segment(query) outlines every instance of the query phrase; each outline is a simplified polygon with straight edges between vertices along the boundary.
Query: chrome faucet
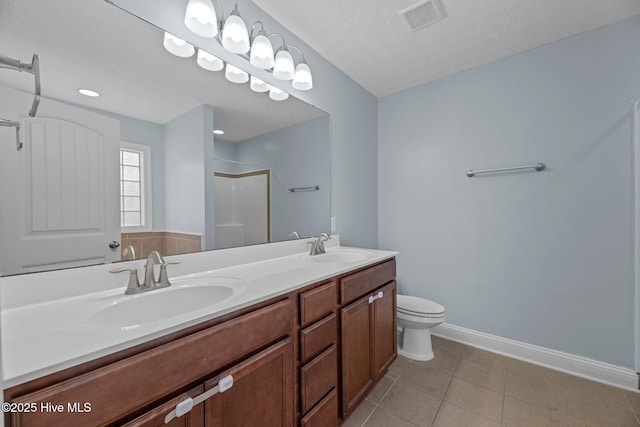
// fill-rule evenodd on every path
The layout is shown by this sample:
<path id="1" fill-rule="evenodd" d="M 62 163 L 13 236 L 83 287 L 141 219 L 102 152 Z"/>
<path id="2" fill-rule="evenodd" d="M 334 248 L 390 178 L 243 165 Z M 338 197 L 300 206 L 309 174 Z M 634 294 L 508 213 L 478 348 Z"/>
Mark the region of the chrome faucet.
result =
<path id="1" fill-rule="evenodd" d="M 310 255 L 316 255 L 323 254 L 325 253 L 324 242 L 332 238 L 326 233 L 322 233 L 314 240 L 307 243 L 311 244 Z"/>
<path id="2" fill-rule="evenodd" d="M 146 261 L 145 268 L 144 282 L 140 285 L 138 278 L 138 273 L 136 268 L 118 268 L 109 271 L 112 273 L 129 272 L 130 275 L 125 295 L 136 294 L 162 288 L 167 287 L 171 285 L 166 270 L 167 265 L 180 263 L 180 261 L 175 261 L 165 262 L 161 255 L 156 251 L 152 251 L 148 256 Z M 160 272 L 158 280 L 156 282 L 154 270 L 155 265 L 160 265 Z"/>

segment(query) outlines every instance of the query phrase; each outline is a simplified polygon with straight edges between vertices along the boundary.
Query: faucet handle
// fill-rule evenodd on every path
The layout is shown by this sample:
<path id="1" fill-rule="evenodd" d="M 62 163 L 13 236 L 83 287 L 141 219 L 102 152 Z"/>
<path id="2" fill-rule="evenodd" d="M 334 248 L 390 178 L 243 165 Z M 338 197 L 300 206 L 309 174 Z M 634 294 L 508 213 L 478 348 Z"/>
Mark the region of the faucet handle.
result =
<path id="1" fill-rule="evenodd" d="M 172 265 L 179 264 L 182 262 L 180 261 L 170 261 L 166 262 L 162 262 L 160 265 L 160 272 L 158 281 L 156 285 L 156 287 L 166 287 L 172 285 L 169 281 L 166 269 L 167 265 Z"/>
<path id="2" fill-rule="evenodd" d="M 132 294 L 137 293 L 140 286 L 139 280 L 138 279 L 137 268 L 130 268 L 124 267 L 122 268 L 118 268 L 109 270 L 110 273 L 117 274 L 115 273 L 129 272 L 130 274 L 125 295 L 129 295 Z"/>

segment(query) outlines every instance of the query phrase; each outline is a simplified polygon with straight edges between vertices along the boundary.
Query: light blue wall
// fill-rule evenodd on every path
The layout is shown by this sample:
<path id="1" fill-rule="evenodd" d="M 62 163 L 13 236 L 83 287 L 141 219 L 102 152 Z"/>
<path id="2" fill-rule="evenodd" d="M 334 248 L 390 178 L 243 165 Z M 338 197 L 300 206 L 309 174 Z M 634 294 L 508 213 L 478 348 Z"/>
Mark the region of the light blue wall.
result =
<path id="1" fill-rule="evenodd" d="M 449 323 L 630 368 L 634 368 L 634 297 L 632 153 L 630 99 L 640 96 L 640 18 L 635 18 L 573 37 L 379 100 L 379 195 L 380 247 L 401 251 L 398 260 L 398 280 L 401 293 L 426 297 L 445 305 Z M 466 170 L 529 164 L 543 161 L 549 166 L 547 171 L 467 178 Z"/>
<path id="2" fill-rule="evenodd" d="M 202 160 L 213 154 L 213 110 L 210 106 L 202 105 L 177 118 L 165 125 L 165 163 L 164 167 L 165 197 L 165 225 L 167 231 L 201 234 L 205 236 L 207 210 L 211 209 L 209 197 L 203 197 L 210 183 L 206 180 L 205 173 L 207 162 Z"/>
<path id="3" fill-rule="evenodd" d="M 330 230 L 330 209 L 329 204 L 330 176 L 329 168 L 330 160 L 330 148 L 327 139 L 329 132 L 329 117 L 324 117 L 266 134 L 237 143 L 237 160 L 241 162 L 270 166 L 272 171 L 271 184 L 271 241 L 287 240 L 290 233 L 295 230 L 302 237 L 311 237 Z M 291 187 L 302 187 L 319 185 L 320 190 L 294 193 L 287 190 Z"/>
<path id="4" fill-rule="evenodd" d="M 289 83 L 277 80 L 265 71 L 256 69 L 246 61 L 224 50 L 216 41 L 195 36 L 186 29 L 183 22 L 185 3 L 171 0 L 159 0 L 152 2 L 142 2 L 134 0 L 115 0 L 114 3 L 194 44 L 206 47 L 209 51 L 224 60 L 229 60 L 267 82 L 288 92 L 330 114 L 332 137 L 331 164 L 331 211 L 337 220 L 337 230 L 340 234 L 342 243 L 346 245 L 375 248 L 378 243 L 378 193 L 376 183 L 378 179 L 377 122 L 377 99 L 261 10 L 250 0 L 237 0 L 242 17 L 249 24 L 261 19 L 268 31 L 282 33 L 288 42 L 302 48 L 313 73 L 314 88 L 306 92 L 293 90 Z M 235 1 L 222 0 L 226 12 L 232 11 Z"/>

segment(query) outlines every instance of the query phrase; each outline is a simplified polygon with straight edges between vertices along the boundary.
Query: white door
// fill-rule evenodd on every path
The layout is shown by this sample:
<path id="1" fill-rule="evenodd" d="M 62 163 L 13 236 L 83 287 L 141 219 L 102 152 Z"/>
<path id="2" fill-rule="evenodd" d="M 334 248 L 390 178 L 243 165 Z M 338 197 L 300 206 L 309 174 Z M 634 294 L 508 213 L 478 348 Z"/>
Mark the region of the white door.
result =
<path id="1" fill-rule="evenodd" d="M 20 122 L 24 149 L 16 151 L 15 128 L 0 127 L 0 258 L 2 262 L 0 269 L 2 275 L 30 272 L 116 261 L 120 259 L 120 248 L 109 248 L 111 241 L 120 242 L 119 179 L 119 121 L 64 104 L 42 99 L 35 118 L 26 115 L 33 100 L 33 96 L 0 85 L 0 117 Z"/>

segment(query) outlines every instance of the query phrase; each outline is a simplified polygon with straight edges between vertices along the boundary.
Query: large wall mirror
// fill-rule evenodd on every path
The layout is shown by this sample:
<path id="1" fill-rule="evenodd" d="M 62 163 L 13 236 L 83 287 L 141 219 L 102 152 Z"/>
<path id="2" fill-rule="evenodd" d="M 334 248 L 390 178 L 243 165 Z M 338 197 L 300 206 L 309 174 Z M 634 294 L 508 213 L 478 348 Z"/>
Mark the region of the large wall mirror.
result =
<path id="1" fill-rule="evenodd" d="M 34 75 L 0 67 L 0 118 L 19 122 L 23 150 L 17 151 L 15 128 L 0 126 L 0 274 L 9 275 L 146 257 L 152 249 L 167 255 L 308 237 L 330 230 L 330 123 L 328 114 L 292 96 L 283 101 L 274 101 L 265 93 L 252 92 L 248 84 L 233 84 L 221 73 L 199 68 L 195 56 L 184 59 L 165 51 L 162 30 L 106 2 L 69 0 L 6 0 L 0 8 L 0 54 L 30 64 L 33 53 L 39 55 L 42 98 L 35 117 L 28 116 L 34 97 Z M 97 97 L 86 97 L 77 90 L 90 89 L 101 94 Z"/>

